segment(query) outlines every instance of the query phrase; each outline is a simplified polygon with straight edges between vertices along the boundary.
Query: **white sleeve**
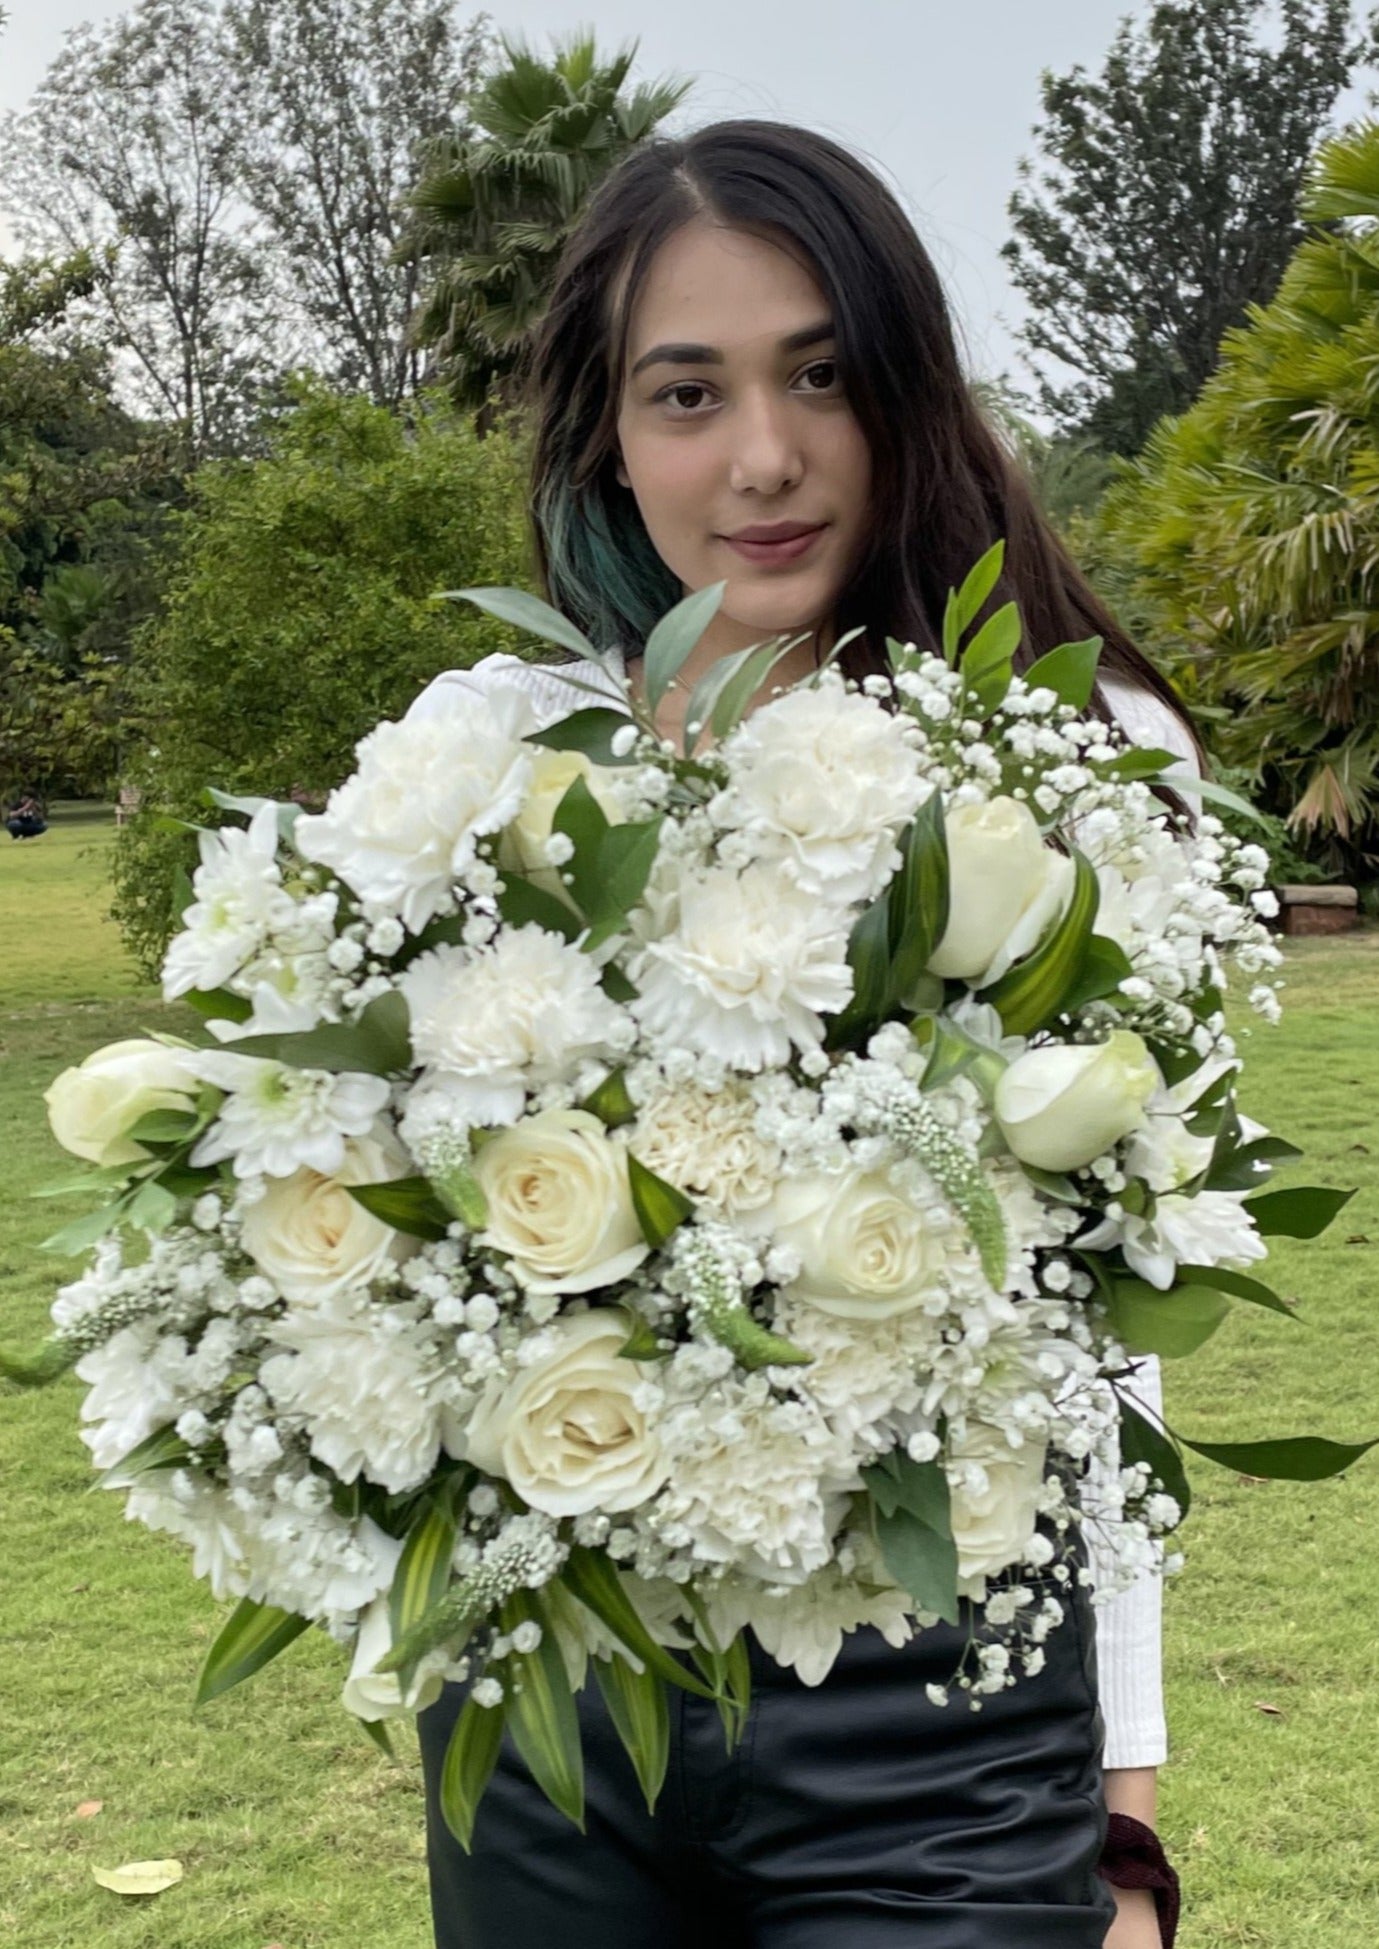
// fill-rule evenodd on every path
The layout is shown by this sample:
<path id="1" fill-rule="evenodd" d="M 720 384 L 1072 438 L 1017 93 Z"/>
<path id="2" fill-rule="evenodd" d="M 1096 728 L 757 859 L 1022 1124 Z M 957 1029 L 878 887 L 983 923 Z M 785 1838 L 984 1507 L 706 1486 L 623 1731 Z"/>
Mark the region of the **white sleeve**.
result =
<path id="1" fill-rule="evenodd" d="M 417 694 L 406 714 L 409 719 L 444 712 L 458 693 L 482 699 L 501 687 L 519 691 L 533 707 L 540 728 L 579 709 L 598 705 L 602 699 L 590 691 L 602 691 L 607 705 L 616 708 L 622 704 L 622 695 L 611 680 L 601 680 L 599 671 L 591 664 L 553 665 L 530 663 L 503 651 L 485 657 L 469 668 L 443 671 Z"/>
<path id="2" fill-rule="evenodd" d="M 1101 1701 L 1107 1734 L 1102 1764 L 1108 1768 L 1156 1766 L 1166 1761 L 1168 1751 L 1162 1675 L 1162 1579 L 1146 1571 L 1129 1587 L 1094 1609 Z M 1200 762 L 1186 725 L 1155 696 L 1125 679 L 1109 675 L 1102 679 L 1108 699 L 1128 736 L 1137 744 L 1174 751 L 1180 763 L 1196 775 Z M 1138 1359 L 1134 1379 L 1120 1383 L 1125 1394 L 1148 1409 L 1150 1419 L 1158 1419 L 1162 1410 L 1162 1372 L 1157 1355 Z M 1100 1582 L 1107 1567 L 1105 1546 L 1088 1530 L 1089 1558 Z M 1103 1478 L 1100 1465 L 1093 1456 L 1091 1492 Z"/>

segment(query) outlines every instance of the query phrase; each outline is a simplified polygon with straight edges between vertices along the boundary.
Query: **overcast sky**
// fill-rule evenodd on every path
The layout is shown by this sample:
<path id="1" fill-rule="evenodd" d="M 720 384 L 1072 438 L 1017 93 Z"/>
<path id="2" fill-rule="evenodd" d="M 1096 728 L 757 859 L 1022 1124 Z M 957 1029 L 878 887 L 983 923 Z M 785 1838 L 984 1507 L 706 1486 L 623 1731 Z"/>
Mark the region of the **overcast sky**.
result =
<path id="1" fill-rule="evenodd" d="M 934 254 L 949 288 L 976 371 L 1022 376 L 1012 334 L 1022 309 L 997 252 L 1009 233 L 1006 209 L 1019 155 L 1030 152 L 1041 68 L 1099 67 L 1118 19 L 1147 12 L 1147 0 L 871 0 L 697 0 L 680 6 L 601 0 L 575 8 L 565 0 L 496 0 L 486 9 L 499 29 L 524 36 L 541 51 L 579 26 L 591 26 L 605 55 L 637 39 L 636 75 L 646 78 L 697 76 L 697 84 L 668 129 L 741 115 L 798 122 L 829 134 L 872 161 L 896 190 Z M 73 26 L 126 12 L 126 0 L 5 0 L 11 19 L 0 37 L 0 110 L 23 107 Z M 0 251 L 12 248 L 0 217 Z"/>

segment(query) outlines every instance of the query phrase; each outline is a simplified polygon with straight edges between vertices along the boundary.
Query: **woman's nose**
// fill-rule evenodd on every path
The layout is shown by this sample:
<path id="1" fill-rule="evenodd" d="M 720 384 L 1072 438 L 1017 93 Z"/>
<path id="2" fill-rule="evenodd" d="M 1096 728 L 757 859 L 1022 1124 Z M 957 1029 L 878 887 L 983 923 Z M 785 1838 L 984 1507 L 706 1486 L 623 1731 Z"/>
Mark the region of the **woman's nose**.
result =
<path id="1" fill-rule="evenodd" d="M 734 491 L 754 491 L 767 496 L 802 477 L 803 460 L 789 403 L 766 393 L 748 393 L 733 416 L 734 442 L 731 463 L 731 485 Z"/>

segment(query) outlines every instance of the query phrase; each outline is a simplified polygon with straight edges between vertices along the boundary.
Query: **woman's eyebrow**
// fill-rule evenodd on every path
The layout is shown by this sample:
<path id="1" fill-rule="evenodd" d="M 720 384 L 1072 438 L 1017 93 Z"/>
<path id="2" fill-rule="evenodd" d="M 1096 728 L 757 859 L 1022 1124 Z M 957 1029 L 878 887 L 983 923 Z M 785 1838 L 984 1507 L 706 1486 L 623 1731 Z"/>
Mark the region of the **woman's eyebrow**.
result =
<path id="1" fill-rule="evenodd" d="M 646 368 L 657 363 L 680 364 L 718 364 L 724 362 L 722 352 L 715 348 L 695 343 L 667 343 L 652 348 L 636 362 L 629 377 L 635 377 Z M 834 336 L 836 327 L 830 318 L 802 328 L 781 340 L 779 349 L 785 353 L 800 350 Z"/>

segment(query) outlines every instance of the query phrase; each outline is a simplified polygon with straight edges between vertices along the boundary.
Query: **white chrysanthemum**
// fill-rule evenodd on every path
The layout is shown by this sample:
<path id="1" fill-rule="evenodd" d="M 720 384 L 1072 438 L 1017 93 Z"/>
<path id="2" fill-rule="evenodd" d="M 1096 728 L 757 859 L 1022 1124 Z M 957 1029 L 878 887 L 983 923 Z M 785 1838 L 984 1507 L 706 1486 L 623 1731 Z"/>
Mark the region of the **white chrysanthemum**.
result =
<path id="1" fill-rule="evenodd" d="M 81 1439 L 90 1449 L 95 1468 L 107 1469 L 159 1428 L 174 1421 L 185 1406 L 198 1402 L 201 1392 L 186 1339 L 180 1334 L 165 1334 L 155 1320 L 142 1320 L 116 1331 L 105 1343 L 85 1353 L 75 1366 L 75 1374 L 90 1387 L 80 1409 L 81 1420 L 95 1425 L 81 1429 Z"/>
<path id="2" fill-rule="evenodd" d="M 435 1328 L 404 1302 L 379 1303 L 357 1288 L 339 1293 L 317 1306 L 294 1308 L 266 1328 L 277 1349 L 261 1363 L 260 1378 L 280 1413 L 302 1416 L 313 1453 L 347 1484 L 362 1473 L 394 1494 L 420 1486 L 434 1468 L 440 1449 L 442 1416 L 455 1385 L 440 1353 Z"/>
<path id="3" fill-rule="evenodd" d="M 486 1125 L 509 1122 L 521 1115 L 526 1089 L 566 1076 L 585 1060 L 626 1050 L 635 1034 L 631 1020 L 602 990 L 595 961 L 553 933 L 532 925 L 502 931 L 489 946 L 473 950 L 447 944 L 418 956 L 399 981 L 409 1007 L 414 1058 L 424 1068 L 423 1084 L 442 1088 L 457 1120 Z"/>
<path id="4" fill-rule="evenodd" d="M 1170 1287 L 1179 1264 L 1222 1266 L 1240 1269 L 1267 1256 L 1267 1248 L 1243 1202 L 1246 1193 L 1202 1190 L 1193 1197 L 1171 1192 L 1156 1199 L 1152 1216 L 1131 1215 L 1115 1205 L 1095 1228 L 1078 1238 L 1078 1250 L 1105 1250 L 1119 1244 L 1132 1271 L 1162 1291 Z"/>
<path id="5" fill-rule="evenodd" d="M 715 1092 L 690 1084 L 667 1084 L 641 1105 L 629 1138 L 630 1147 L 643 1165 L 693 1198 L 728 1217 L 760 1208 L 770 1200 L 780 1164 L 780 1151 L 757 1133 L 757 1105 L 742 1087 L 732 1083 Z"/>
<path id="6" fill-rule="evenodd" d="M 482 697 L 457 687 L 423 717 L 383 722 L 356 745 L 358 770 L 332 794 L 324 812 L 298 819 L 294 838 L 302 855 L 331 867 L 377 916 L 395 912 L 413 933 L 450 906 L 454 880 L 474 860 L 477 840 L 503 828 L 520 810 L 532 763 L 531 750 L 520 740 L 537 725 L 529 700 L 513 687 Z"/>
<path id="7" fill-rule="evenodd" d="M 169 944 L 162 970 L 163 994 L 169 1001 L 194 989 L 214 990 L 226 984 L 262 947 L 276 928 L 291 925 L 295 904 L 284 889 L 276 856 L 278 843 L 277 808 L 266 802 L 253 816 L 247 829 L 229 826 L 199 834 L 200 863 L 193 876 L 194 901 L 183 914 L 183 930 Z"/>
<path id="8" fill-rule="evenodd" d="M 843 1636 L 865 1625 L 875 1626 L 888 1644 L 899 1649 L 912 1637 L 914 1603 L 908 1592 L 896 1587 L 877 1554 L 846 1574 L 831 1563 L 788 1591 L 767 1593 L 759 1584 L 743 1578 L 726 1578 L 705 1597 L 711 1625 L 720 1642 L 728 1642 L 741 1627 L 750 1625 L 765 1650 L 782 1666 L 793 1668 L 804 1685 L 817 1686 L 828 1676 L 842 1648 Z"/>
<path id="9" fill-rule="evenodd" d="M 786 884 L 778 870 L 754 865 L 740 875 L 720 869 L 687 874 L 656 917 L 656 935 L 628 957 L 628 974 L 640 991 L 631 1007 L 649 1036 L 664 1050 L 685 1049 L 713 1056 L 737 1070 L 754 1071 L 787 1063 L 793 1046 L 802 1050 L 819 1047 L 823 1035 L 822 1014 L 840 1011 L 851 997 L 854 978 L 846 960 L 848 915 Z"/>
<path id="10" fill-rule="evenodd" d="M 696 1561 L 731 1565 L 769 1581 L 798 1582 L 825 1564 L 832 1555 L 832 1534 L 844 1511 L 846 1494 L 862 1487 L 851 1451 L 809 1403 L 775 1399 L 761 1374 L 742 1380 L 733 1375 L 666 1409 L 661 1423 L 662 1453 L 669 1470 L 668 1481 L 642 1519 L 670 1542 L 685 1539 Z"/>
<path id="11" fill-rule="evenodd" d="M 751 714 L 727 739 L 720 754 L 729 767 L 730 783 L 709 805 L 718 826 L 746 832 L 759 859 L 780 861 L 787 877 L 811 895 L 844 904 L 870 899 L 884 886 L 894 867 L 896 835 L 927 797 L 931 786 L 921 775 L 913 724 L 866 697 L 845 691 L 840 680 L 828 676 L 815 687 L 795 689 Z"/>
<path id="12" fill-rule="evenodd" d="M 192 1546 L 192 1575 L 208 1579 L 212 1596 L 218 1601 L 234 1601 L 246 1596 L 249 1586 L 249 1522 L 223 1487 L 196 1471 L 183 1468 L 169 1474 L 162 1471 L 145 1473 L 137 1479 L 126 1498 L 125 1519 L 141 1522 L 152 1531 L 169 1532 Z"/>
<path id="13" fill-rule="evenodd" d="M 236 1176 L 288 1176 L 305 1166 L 330 1176 L 344 1163 L 346 1137 L 365 1135 L 391 1095 L 386 1079 L 357 1072 L 336 1073 L 296 1068 L 271 1060 L 223 1051 L 199 1052 L 193 1060 L 198 1074 L 227 1092 L 215 1120 L 191 1154 L 193 1165 L 206 1165 L 231 1157 Z"/>

